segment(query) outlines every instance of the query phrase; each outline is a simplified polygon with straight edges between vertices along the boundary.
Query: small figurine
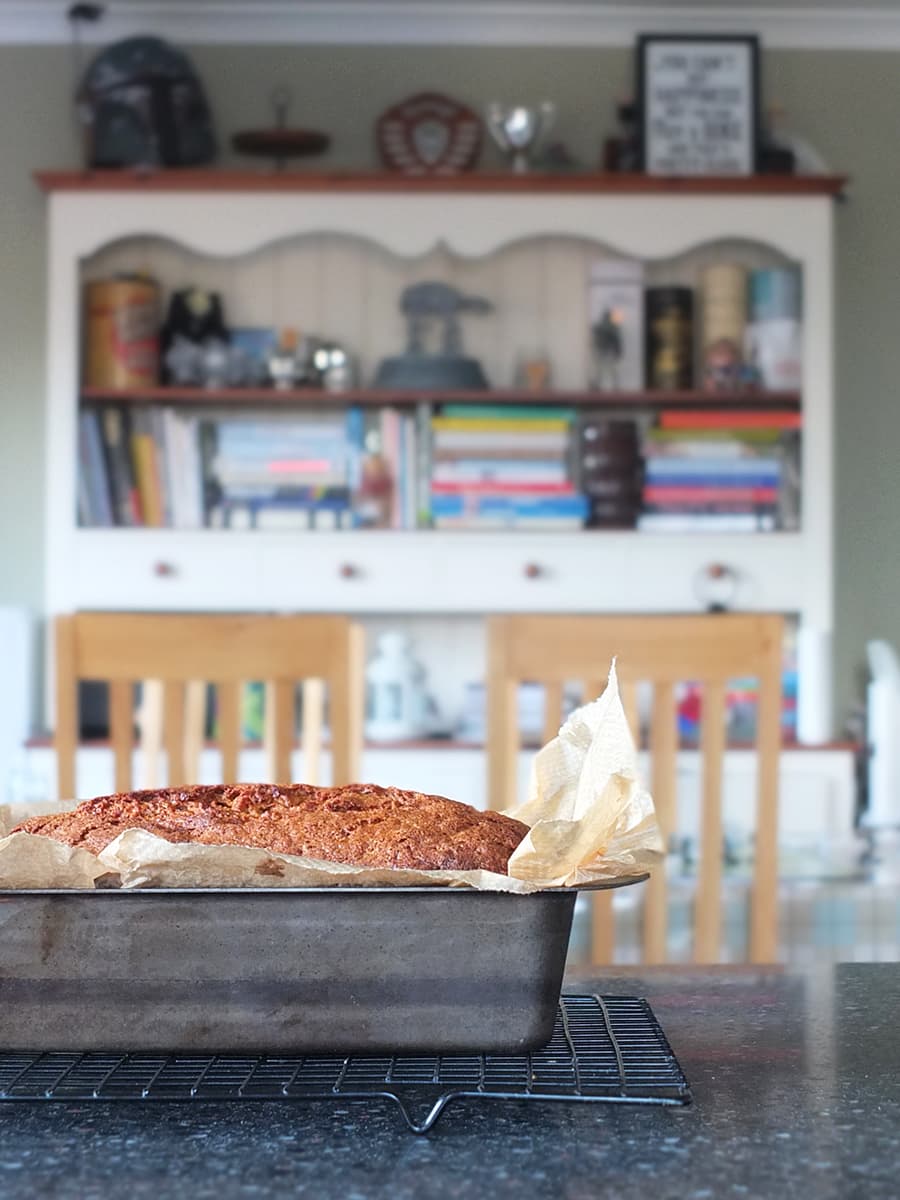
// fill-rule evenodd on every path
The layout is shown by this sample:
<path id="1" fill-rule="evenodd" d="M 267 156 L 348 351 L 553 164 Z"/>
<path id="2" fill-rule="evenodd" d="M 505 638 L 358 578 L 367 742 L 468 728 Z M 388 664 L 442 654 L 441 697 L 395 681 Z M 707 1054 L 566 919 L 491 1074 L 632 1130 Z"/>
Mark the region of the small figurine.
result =
<path id="1" fill-rule="evenodd" d="M 298 357 L 299 335 L 295 329 L 285 328 L 281 333 L 278 344 L 269 357 L 267 364 L 270 377 L 275 388 L 279 390 L 288 390 L 295 387 L 302 372 L 302 365 Z"/>
<path id="2" fill-rule="evenodd" d="M 162 360 L 166 380 L 169 384 L 184 387 L 198 386 L 201 378 L 202 345 L 192 341 L 180 333 L 176 333 L 172 338 Z"/>
<path id="3" fill-rule="evenodd" d="M 605 309 L 600 320 L 592 325 L 591 330 L 596 366 L 594 385 L 598 390 L 613 391 L 619 389 L 619 374 L 623 351 L 623 338 L 621 324 L 621 314 L 613 309 Z"/>
<path id="4" fill-rule="evenodd" d="M 209 338 L 203 344 L 200 350 L 200 365 L 203 386 L 209 389 L 223 388 L 234 383 L 234 378 L 236 362 L 233 358 L 229 344 L 219 338 Z"/>
<path id="5" fill-rule="evenodd" d="M 547 390 L 551 383 L 551 367 L 549 359 L 545 357 L 526 358 L 520 364 L 517 381 L 518 385 L 530 391 L 540 391 Z"/>
<path id="6" fill-rule="evenodd" d="M 739 389 L 751 389 L 759 386 L 760 380 L 759 372 L 753 364 L 744 362 L 739 348 L 731 338 L 719 338 L 707 347 L 704 358 L 703 388 L 707 391 L 723 391 Z"/>
<path id="7" fill-rule="evenodd" d="M 317 381 L 326 391 L 336 393 L 345 391 L 353 387 L 356 381 L 354 365 L 347 351 L 340 344 L 320 342 L 312 353 L 312 365 L 317 377 Z"/>
<path id="8" fill-rule="evenodd" d="M 185 386 L 203 382 L 205 375 L 202 363 L 202 350 L 210 342 L 230 343 L 230 336 L 225 324 L 221 299 L 218 294 L 196 286 L 176 291 L 171 297 L 166 319 L 160 334 L 165 383 L 173 382 Z M 193 344 L 199 354 L 193 359 L 181 343 Z"/>
<path id="9" fill-rule="evenodd" d="M 460 316 L 464 313 L 485 313 L 491 310 L 491 303 L 482 297 L 466 295 L 450 285 L 437 281 L 427 281 L 406 287 L 401 296 L 401 309 L 407 321 L 407 346 L 404 354 L 383 359 L 379 366 L 375 382 L 375 387 L 404 389 L 443 388 L 450 390 L 479 390 L 488 387 L 487 379 L 478 360 L 463 354 Z M 428 351 L 428 335 L 434 322 L 439 326 L 440 346 L 437 354 Z"/>

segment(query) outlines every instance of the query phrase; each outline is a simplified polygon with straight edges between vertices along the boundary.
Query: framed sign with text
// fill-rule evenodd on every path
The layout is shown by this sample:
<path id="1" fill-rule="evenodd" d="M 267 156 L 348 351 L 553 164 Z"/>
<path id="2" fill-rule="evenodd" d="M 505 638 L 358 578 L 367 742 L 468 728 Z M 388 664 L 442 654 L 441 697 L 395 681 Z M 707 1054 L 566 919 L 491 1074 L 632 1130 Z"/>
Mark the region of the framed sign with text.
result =
<path id="1" fill-rule="evenodd" d="M 759 130 L 759 40 L 753 35 L 680 35 L 650 34 L 639 37 L 637 45 L 637 90 L 640 115 L 640 140 L 643 171 L 653 175 L 751 175 L 756 171 Z"/>

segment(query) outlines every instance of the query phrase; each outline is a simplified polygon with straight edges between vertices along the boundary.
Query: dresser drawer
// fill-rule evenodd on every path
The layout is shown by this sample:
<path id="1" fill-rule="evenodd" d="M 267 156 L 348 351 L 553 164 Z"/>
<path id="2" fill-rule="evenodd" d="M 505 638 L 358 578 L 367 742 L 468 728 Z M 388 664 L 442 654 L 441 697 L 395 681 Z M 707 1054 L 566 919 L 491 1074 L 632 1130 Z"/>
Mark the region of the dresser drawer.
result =
<path id="1" fill-rule="evenodd" d="M 238 610 L 268 607 L 259 587 L 258 552 L 251 538 L 168 531 L 97 530 L 77 532 L 75 552 L 75 609 L 170 610 Z"/>

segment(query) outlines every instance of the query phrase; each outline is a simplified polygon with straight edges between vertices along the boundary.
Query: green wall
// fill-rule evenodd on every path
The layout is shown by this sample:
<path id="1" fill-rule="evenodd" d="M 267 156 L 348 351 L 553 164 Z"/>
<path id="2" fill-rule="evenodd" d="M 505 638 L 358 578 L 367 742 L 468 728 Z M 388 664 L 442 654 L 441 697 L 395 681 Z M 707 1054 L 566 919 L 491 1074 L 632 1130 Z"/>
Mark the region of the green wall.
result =
<path id="1" fill-rule="evenodd" d="M 837 212 L 837 580 L 836 698 L 839 718 L 856 695 L 866 639 L 882 635 L 900 645 L 900 477 L 895 457 L 900 443 L 900 349 L 896 296 L 900 241 L 900 157 L 896 144 L 897 100 L 900 90 L 900 55 L 892 52 L 767 52 L 763 70 L 765 96 L 786 106 L 792 126 L 812 141 L 833 166 L 853 176 L 850 198 Z M 480 107 L 487 99 L 555 99 L 560 111 L 558 131 L 585 164 L 595 164 L 616 97 L 630 88 L 631 58 L 626 50 L 203 46 L 191 51 L 206 84 L 223 142 L 231 131 L 268 121 L 268 96 L 275 82 L 286 82 L 294 91 L 293 122 L 331 131 L 334 147 L 327 161 L 337 167 L 374 165 L 372 119 L 388 103 L 423 87 L 438 88 Z M 69 101 L 73 85 L 71 53 L 64 47 L 4 47 L 0 51 L 0 342 L 0 603 L 24 603 L 37 610 L 41 604 L 43 493 L 44 205 L 29 175 L 35 167 L 75 165 L 80 150 Z"/>

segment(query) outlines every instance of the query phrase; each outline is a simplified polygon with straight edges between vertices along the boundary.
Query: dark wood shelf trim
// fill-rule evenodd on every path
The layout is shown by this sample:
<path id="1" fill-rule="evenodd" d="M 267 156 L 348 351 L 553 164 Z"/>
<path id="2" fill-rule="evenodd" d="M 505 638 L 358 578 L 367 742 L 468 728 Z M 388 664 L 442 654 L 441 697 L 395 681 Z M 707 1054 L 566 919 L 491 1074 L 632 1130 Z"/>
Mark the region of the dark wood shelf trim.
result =
<path id="1" fill-rule="evenodd" d="M 168 192 L 423 193 L 580 194 L 713 195 L 840 196 L 848 182 L 846 175 L 800 176 L 779 175 L 703 177 L 659 177 L 629 173 L 588 173 L 558 174 L 468 173 L 444 176 L 407 176 L 387 173 L 248 170 L 219 169 L 195 170 L 162 169 L 157 171 L 113 170 L 46 170 L 34 171 L 34 179 L 44 192 Z"/>
<path id="2" fill-rule="evenodd" d="M 309 388 L 282 390 L 271 388 L 236 388 L 216 390 L 171 386 L 122 390 L 84 386 L 80 392 L 82 404 L 116 404 L 129 405 L 160 404 L 178 407 L 228 407 L 254 405 L 281 408 L 343 405 L 398 406 L 447 403 L 481 405 L 537 405 L 558 404 L 562 406 L 600 408 L 662 408 L 761 409 L 772 408 L 796 410 L 801 408 L 802 395 L 795 391 L 761 391 L 719 392 L 699 390 L 623 392 L 495 389 L 482 392 L 404 391 L 356 389 L 335 393 Z"/>

